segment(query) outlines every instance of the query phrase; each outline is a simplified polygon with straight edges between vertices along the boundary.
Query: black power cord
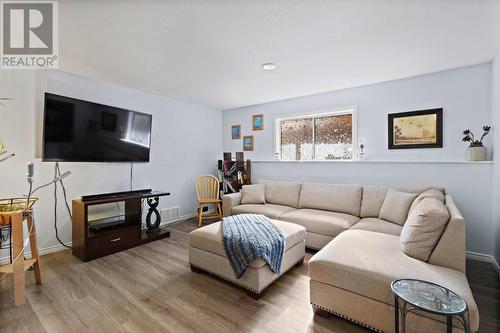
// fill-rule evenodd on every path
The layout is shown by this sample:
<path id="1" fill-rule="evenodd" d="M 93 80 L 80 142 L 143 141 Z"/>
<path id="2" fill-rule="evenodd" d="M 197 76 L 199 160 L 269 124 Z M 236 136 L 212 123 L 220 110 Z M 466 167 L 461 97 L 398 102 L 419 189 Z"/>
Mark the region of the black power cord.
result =
<path id="1" fill-rule="evenodd" d="M 63 191 L 64 198 L 65 204 L 69 216 L 72 220 L 72 215 L 71 210 L 69 206 L 67 196 L 66 189 L 64 184 L 63 179 L 60 179 L 60 183 L 62 187 Z M 56 163 L 57 171 L 59 176 L 62 174 L 59 168 L 59 166 L 57 162 Z"/>
<path id="2" fill-rule="evenodd" d="M 54 222 L 55 234 L 56 238 L 61 245 L 67 248 L 72 248 L 64 243 L 59 237 L 57 223 L 57 207 L 58 203 L 57 194 L 57 183 L 59 182 L 55 182 L 54 185 Z M 62 179 L 58 180 L 61 184 L 63 191 L 66 208 L 70 217 L 71 219 L 72 217 L 71 210 L 70 210 L 67 199 L 66 190 Z M 59 162 L 56 162 L 55 167 L 55 172 L 54 179 L 61 175 L 60 169 L 58 163 Z"/>

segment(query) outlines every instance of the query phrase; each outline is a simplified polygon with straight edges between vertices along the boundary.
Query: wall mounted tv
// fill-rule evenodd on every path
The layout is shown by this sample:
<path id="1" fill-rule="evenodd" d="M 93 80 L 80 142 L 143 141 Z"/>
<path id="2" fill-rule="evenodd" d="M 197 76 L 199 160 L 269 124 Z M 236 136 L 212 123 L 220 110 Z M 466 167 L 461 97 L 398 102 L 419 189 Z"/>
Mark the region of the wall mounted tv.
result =
<path id="1" fill-rule="evenodd" d="M 45 92 L 43 143 L 43 161 L 99 162 L 149 162 L 152 119 L 151 115 L 100 104 L 52 94 Z"/>

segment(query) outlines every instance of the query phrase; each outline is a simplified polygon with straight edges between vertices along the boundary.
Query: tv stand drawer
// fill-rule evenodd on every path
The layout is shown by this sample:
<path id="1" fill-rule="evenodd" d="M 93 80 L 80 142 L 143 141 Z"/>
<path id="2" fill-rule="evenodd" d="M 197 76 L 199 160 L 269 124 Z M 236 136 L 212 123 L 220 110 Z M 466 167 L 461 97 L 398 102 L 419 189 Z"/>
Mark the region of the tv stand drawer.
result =
<path id="1" fill-rule="evenodd" d="M 117 229 L 110 233 L 107 233 L 101 236 L 95 236 L 88 239 L 88 253 L 90 257 L 96 257 L 104 255 L 113 252 L 114 249 L 118 248 L 123 247 L 136 242 L 140 240 L 140 233 L 137 226 L 132 227 Z"/>

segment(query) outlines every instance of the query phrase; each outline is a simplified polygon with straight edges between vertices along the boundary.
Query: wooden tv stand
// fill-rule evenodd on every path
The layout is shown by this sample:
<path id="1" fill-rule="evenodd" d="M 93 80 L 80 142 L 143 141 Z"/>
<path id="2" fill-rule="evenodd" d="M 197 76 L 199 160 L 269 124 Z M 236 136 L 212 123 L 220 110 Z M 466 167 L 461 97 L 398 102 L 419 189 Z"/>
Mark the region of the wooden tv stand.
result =
<path id="1" fill-rule="evenodd" d="M 164 238 L 169 237 L 170 232 L 162 228 L 158 228 L 151 230 L 142 230 L 142 201 L 146 200 L 149 206 L 149 215 L 160 216 L 156 208 L 158 203 L 159 197 L 171 195 L 167 192 L 162 192 L 150 191 L 152 192 L 140 193 L 135 192 L 127 193 L 120 193 L 120 195 L 111 195 L 89 200 L 76 199 L 72 201 L 72 211 L 73 215 L 72 232 L 72 254 L 84 261 L 87 261 Z M 94 206 L 113 203 L 124 202 L 125 206 L 124 212 L 114 216 L 99 219 L 89 220 L 89 208 Z"/>

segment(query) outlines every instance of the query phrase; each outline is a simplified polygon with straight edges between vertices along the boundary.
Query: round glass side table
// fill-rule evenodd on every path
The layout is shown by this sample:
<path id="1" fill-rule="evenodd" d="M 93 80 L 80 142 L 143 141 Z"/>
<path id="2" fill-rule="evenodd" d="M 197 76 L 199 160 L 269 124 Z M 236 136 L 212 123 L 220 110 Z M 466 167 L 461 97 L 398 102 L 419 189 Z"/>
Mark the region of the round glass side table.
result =
<path id="1" fill-rule="evenodd" d="M 430 282 L 414 279 L 399 279 L 391 282 L 391 289 L 395 297 L 395 333 L 406 332 L 406 317 L 409 312 L 422 311 L 434 314 L 441 315 L 446 317 L 448 333 L 452 333 L 452 323 L 454 316 L 461 323 L 466 333 L 470 333 L 468 308 L 466 302 L 462 298 L 452 291 L 439 285 Z"/>

